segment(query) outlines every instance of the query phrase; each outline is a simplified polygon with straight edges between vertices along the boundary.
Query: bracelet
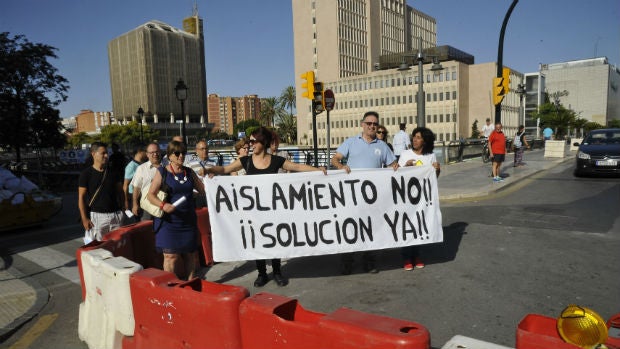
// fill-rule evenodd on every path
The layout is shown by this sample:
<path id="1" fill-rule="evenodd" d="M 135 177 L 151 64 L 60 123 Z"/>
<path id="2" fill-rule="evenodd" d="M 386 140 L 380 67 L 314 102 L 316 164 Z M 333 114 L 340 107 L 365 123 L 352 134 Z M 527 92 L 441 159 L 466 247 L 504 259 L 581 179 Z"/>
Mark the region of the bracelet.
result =
<path id="1" fill-rule="evenodd" d="M 162 211 L 164 207 L 165 206 L 165 202 L 163 201 L 162 201 L 159 207 Z"/>

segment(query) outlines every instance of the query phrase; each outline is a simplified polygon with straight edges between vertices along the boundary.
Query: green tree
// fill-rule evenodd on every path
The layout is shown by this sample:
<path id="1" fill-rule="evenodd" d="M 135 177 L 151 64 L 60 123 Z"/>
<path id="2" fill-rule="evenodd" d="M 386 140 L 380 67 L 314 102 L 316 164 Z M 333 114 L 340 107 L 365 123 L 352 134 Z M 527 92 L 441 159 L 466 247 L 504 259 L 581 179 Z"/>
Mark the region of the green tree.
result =
<path id="1" fill-rule="evenodd" d="M 620 119 L 615 119 L 613 120 L 609 120 L 608 123 L 608 127 L 611 128 L 620 128 Z"/>
<path id="2" fill-rule="evenodd" d="M 538 112 L 533 114 L 534 119 L 540 117 L 541 123 L 545 127 L 549 127 L 554 130 L 556 140 L 557 139 L 562 139 L 566 136 L 569 127 L 574 127 L 575 123 L 578 119 L 576 114 L 573 110 L 565 108 L 562 104 L 550 103 L 545 103 L 540 106 Z"/>
<path id="3" fill-rule="evenodd" d="M 78 148 L 78 149 L 82 147 L 82 144 L 91 144 L 93 141 L 92 137 L 90 136 L 85 132 L 80 132 L 76 134 L 73 134 L 69 139 L 69 144 L 70 144 L 72 148 Z"/>
<path id="4" fill-rule="evenodd" d="M 480 138 L 481 136 L 481 134 L 478 128 L 478 121 L 476 118 L 472 125 L 471 132 L 471 138 Z"/>
<path id="5" fill-rule="evenodd" d="M 67 98 L 66 94 L 69 88 L 67 80 L 57 73 L 57 69 L 50 63 L 48 59 L 57 58 L 54 47 L 42 44 L 32 43 L 21 35 L 10 36 L 9 32 L 1 32 L 0 37 L 0 146 L 12 148 L 16 153 L 16 160 L 21 161 L 21 149 L 29 145 L 61 147 L 64 143 L 64 137 L 58 137 L 54 132 L 59 133 L 61 128 L 59 113 L 56 107 Z"/>
<path id="6" fill-rule="evenodd" d="M 236 135 L 240 132 L 245 132 L 248 138 L 251 133 L 251 132 L 257 128 L 262 125 L 261 124 L 259 120 L 253 119 L 247 119 L 249 120 L 242 121 L 235 125 L 233 129 Z"/>

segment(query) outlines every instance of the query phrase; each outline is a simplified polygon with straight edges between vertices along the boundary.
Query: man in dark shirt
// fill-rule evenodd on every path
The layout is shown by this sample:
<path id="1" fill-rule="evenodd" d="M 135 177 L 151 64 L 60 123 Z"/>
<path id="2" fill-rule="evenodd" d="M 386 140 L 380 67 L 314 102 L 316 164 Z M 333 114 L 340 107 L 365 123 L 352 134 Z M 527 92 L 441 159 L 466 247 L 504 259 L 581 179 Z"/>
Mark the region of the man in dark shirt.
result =
<path id="1" fill-rule="evenodd" d="M 121 210 L 123 196 L 122 183 L 118 181 L 108 167 L 108 155 L 105 143 L 96 142 L 91 145 L 90 151 L 93 161 L 93 165 L 86 168 L 82 171 L 79 178 L 78 197 L 78 203 L 82 224 L 84 228 L 90 234 L 86 234 L 85 241 L 89 238 L 93 240 L 101 240 L 103 235 L 121 226 L 123 219 L 123 214 Z"/>

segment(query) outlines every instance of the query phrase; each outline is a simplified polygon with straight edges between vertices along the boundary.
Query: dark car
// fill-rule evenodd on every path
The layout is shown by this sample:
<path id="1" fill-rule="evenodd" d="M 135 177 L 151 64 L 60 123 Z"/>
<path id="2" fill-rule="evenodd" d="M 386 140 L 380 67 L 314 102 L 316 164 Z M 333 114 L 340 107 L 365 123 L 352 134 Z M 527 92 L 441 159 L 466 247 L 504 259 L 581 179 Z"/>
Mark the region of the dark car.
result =
<path id="1" fill-rule="evenodd" d="M 620 128 L 612 129 L 600 129 L 591 131 L 584 139 L 581 144 L 575 143 L 574 145 L 579 147 L 576 158 L 576 166 L 574 174 L 577 176 L 588 174 L 611 174 L 620 175 Z"/>

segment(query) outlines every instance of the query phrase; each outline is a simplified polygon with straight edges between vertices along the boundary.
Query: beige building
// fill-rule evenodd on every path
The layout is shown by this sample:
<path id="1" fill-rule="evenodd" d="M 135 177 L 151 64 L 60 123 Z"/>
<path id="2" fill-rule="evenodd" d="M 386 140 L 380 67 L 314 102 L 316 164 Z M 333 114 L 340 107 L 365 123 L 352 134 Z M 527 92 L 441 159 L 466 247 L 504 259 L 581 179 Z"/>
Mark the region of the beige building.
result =
<path id="1" fill-rule="evenodd" d="M 181 120 L 181 102 L 176 98 L 175 89 L 178 80 L 182 78 L 187 88 L 187 99 L 184 103 L 186 123 L 191 124 L 205 123 L 207 116 L 206 87 L 204 51 L 204 40 L 201 19 L 196 15 L 184 19 L 184 30 L 178 29 L 160 21 L 152 20 L 110 41 L 108 49 L 114 115 L 122 123 L 136 118 L 138 108 L 142 107 L 145 113 L 144 123 L 173 123 L 177 120 Z M 189 129 L 196 128 L 201 125 L 188 125 Z"/>
<path id="2" fill-rule="evenodd" d="M 318 80 L 335 82 L 355 76 L 371 74 L 376 69 L 380 68 L 379 57 L 383 55 L 408 51 L 417 46 L 417 37 L 422 37 L 424 47 L 436 47 L 436 23 L 435 19 L 416 10 L 407 5 L 405 0 L 353 0 L 349 1 L 315 0 L 302 1 L 292 0 L 294 40 L 295 71 L 297 86 L 301 86 L 302 81 L 300 75 L 307 71 L 314 71 Z M 298 140 L 309 132 L 308 120 L 311 121 L 310 100 L 302 97 L 302 89 L 298 87 L 296 106 L 298 113 Z"/>
<path id="3" fill-rule="evenodd" d="M 561 96 L 558 101 L 566 108 L 572 109 L 582 118 L 604 125 L 609 121 L 615 119 L 620 119 L 620 67 L 609 64 L 606 57 L 595 58 L 548 64 L 541 64 L 539 73 L 546 81 L 545 92 L 552 94 L 557 93 Z"/>

